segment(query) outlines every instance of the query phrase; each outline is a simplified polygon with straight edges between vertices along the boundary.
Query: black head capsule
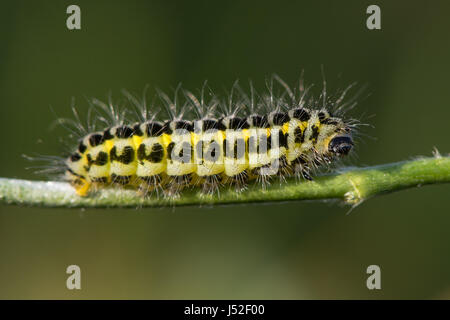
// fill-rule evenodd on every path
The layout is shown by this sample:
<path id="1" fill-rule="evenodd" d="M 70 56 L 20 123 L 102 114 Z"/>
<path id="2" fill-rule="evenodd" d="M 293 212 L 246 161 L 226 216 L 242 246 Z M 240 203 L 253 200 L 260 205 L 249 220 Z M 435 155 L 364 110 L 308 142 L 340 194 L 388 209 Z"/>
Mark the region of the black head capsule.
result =
<path id="1" fill-rule="evenodd" d="M 352 148 L 353 146 L 353 141 L 350 135 L 339 135 L 332 138 L 330 142 L 328 147 L 328 151 L 339 156 L 343 156 L 348 154 Z"/>

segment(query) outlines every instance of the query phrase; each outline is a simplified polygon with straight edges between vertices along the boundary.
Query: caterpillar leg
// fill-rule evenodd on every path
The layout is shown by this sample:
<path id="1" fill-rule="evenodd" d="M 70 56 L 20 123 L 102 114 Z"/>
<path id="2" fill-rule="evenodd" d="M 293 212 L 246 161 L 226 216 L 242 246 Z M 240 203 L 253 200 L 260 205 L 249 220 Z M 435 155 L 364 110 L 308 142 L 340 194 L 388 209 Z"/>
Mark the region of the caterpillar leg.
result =
<path id="1" fill-rule="evenodd" d="M 70 169 L 68 169 L 65 173 L 65 180 L 70 183 L 70 184 L 75 190 L 78 196 L 87 196 L 88 193 L 91 187 L 91 182 L 87 180 L 84 176 L 77 174 Z"/>
<path id="2" fill-rule="evenodd" d="M 73 187 L 74 187 L 77 194 L 78 195 L 83 197 L 88 195 L 89 190 L 91 186 L 91 183 L 84 179 L 78 179 L 72 182 L 71 183 Z"/>
<path id="3" fill-rule="evenodd" d="M 159 196 L 159 192 L 163 190 L 161 186 L 163 182 L 163 177 L 159 174 L 157 175 L 141 177 L 138 178 L 138 194 L 143 197 L 147 197 L 153 194 L 156 194 L 156 196 Z"/>
<path id="4" fill-rule="evenodd" d="M 236 193 L 238 193 L 242 192 L 247 189 L 247 184 L 249 179 L 249 175 L 246 169 L 243 171 L 233 176 L 228 176 L 224 174 L 223 173 L 222 179 L 222 183 L 229 186 L 234 189 Z"/>
<path id="5" fill-rule="evenodd" d="M 203 177 L 200 177 L 198 184 L 200 184 L 201 188 L 202 194 L 208 195 L 212 195 L 216 193 L 218 194 L 220 185 L 222 180 L 222 176 L 219 174 L 214 174 L 216 175 L 211 175 Z"/>
<path id="6" fill-rule="evenodd" d="M 168 198 L 175 198 L 179 197 L 182 190 L 190 185 L 192 181 L 192 174 L 184 174 L 186 175 L 170 176 L 168 177 L 168 181 L 164 189 L 164 195 Z"/>
<path id="7" fill-rule="evenodd" d="M 302 172 L 301 170 L 301 174 L 305 180 L 312 181 L 313 181 L 313 178 L 312 178 L 307 170 L 303 170 Z"/>
<path id="8" fill-rule="evenodd" d="M 301 179 L 302 178 L 305 180 L 309 181 L 313 181 L 313 179 L 310 174 L 311 170 L 307 160 L 304 156 L 300 156 L 290 163 L 292 167 L 293 165 L 293 171 L 294 175 L 297 179 Z"/>

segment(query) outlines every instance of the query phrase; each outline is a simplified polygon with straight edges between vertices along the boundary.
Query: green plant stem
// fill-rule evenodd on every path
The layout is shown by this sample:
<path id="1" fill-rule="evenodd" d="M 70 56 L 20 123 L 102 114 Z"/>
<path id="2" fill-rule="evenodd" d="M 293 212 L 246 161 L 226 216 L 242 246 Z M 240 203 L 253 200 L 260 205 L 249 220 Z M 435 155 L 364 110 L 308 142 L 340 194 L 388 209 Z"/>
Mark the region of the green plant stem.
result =
<path id="1" fill-rule="evenodd" d="M 350 168 L 342 169 L 336 174 L 317 177 L 312 181 L 298 181 L 289 178 L 286 183 L 273 182 L 266 190 L 262 190 L 259 184 L 251 184 L 246 191 L 238 193 L 231 189 L 221 189 L 220 194 L 208 195 L 203 195 L 196 189 L 184 191 L 179 197 L 174 198 L 158 197 L 154 196 L 142 197 L 134 190 L 124 190 L 116 188 L 107 188 L 93 193 L 87 197 L 80 197 L 76 195 L 73 188 L 65 182 L 57 182 L 31 181 L 14 179 L 0 178 L 0 203 L 48 207 L 153 207 L 198 205 L 205 204 L 210 205 L 304 200 L 339 199 L 353 206 L 373 196 L 428 184 L 446 183 L 450 182 L 450 157 L 442 157 L 426 158 L 362 168 Z"/>

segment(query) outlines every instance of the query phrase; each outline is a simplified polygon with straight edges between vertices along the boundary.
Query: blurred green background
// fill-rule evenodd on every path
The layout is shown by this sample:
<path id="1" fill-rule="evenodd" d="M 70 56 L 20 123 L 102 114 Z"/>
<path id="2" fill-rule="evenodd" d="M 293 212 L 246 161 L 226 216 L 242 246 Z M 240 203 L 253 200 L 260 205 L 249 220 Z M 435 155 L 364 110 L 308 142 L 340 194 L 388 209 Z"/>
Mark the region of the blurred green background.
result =
<path id="1" fill-rule="evenodd" d="M 1 139 L 0 176 L 37 179 L 22 154 L 59 154 L 61 149 L 58 139 L 65 131 L 49 129 L 56 116 L 70 116 L 70 99 L 75 96 L 82 111 L 86 95 L 105 99 L 110 91 L 117 97 L 123 87 L 139 94 L 147 84 L 169 91 L 181 81 L 186 88 L 196 90 L 206 78 L 214 89 L 229 88 L 235 79 L 252 79 L 258 89 L 263 89 L 265 78 L 275 72 L 289 83 L 297 81 L 303 68 L 307 82 L 321 83 L 320 65 L 324 65 L 329 87 L 336 88 L 354 81 L 368 85 L 369 97 L 361 100 L 353 114 L 358 117 L 364 115 L 374 127 L 363 130 L 369 136 L 359 143 L 354 165 L 371 165 L 408 159 L 418 155 L 430 155 L 434 146 L 444 153 L 449 153 L 450 74 L 449 1 L 375 1 L 381 7 L 382 31 L 369 31 L 366 27 L 366 8 L 372 1 L 261 1 L 2 1 L 0 17 L 0 135 Z M 346 216 L 348 208 L 329 203 L 309 202 L 257 205 L 129 210 L 74 210 L 31 208 L 0 205 L 0 298 L 74 298 L 201 299 L 402 298 L 450 298 L 450 224 L 449 185 L 435 185 L 382 196 L 367 201 Z M 81 8 L 82 30 L 69 32 L 66 27 L 66 7 L 77 3 Z M 382 290 L 369 291 L 366 287 L 366 267 L 372 264 L 380 265 L 382 274 Z M 66 267 L 71 264 L 80 265 L 82 273 L 82 290 L 66 290 Z"/>

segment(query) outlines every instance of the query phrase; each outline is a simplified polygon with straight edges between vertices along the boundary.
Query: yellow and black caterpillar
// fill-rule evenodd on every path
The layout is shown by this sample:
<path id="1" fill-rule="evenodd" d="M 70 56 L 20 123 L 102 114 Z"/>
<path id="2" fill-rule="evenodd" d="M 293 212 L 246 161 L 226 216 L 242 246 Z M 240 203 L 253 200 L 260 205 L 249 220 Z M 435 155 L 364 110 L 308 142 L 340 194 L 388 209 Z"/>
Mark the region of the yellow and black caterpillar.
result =
<path id="1" fill-rule="evenodd" d="M 256 180 L 264 186 L 273 177 L 295 176 L 310 180 L 312 170 L 323 164 L 329 164 L 336 158 L 347 155 L 353 147 L 353 124 L 332 112 L 339 114 L 346 90 L 332 103 L 324 97 L 322 107 L 316 99 L 306 99 L 305 91 L 298 97 L 285 85 L 286 93 L 275 99 L 272 94 L 250 99 L 244 94 L 235 102 L 224 103 L 214 99 L 206 107 L 202 95 L 201 102 L 189 92 L 185 92 L 186 102 L 178 116 L 174 111 L 177 107 L 162 93 L 172 119 L 161 122 L 155 119 L 155 114 L 149 115 L 146 109 L 139 122 L 130 125 L 119 119 L 114 108 L 110 106 L 111 113 L 115 118 L 115 124 L 100 131 L 88 133 L 79 142 L 78 148 L 65 161 L 65 179 L 72 184 L 80 196 L 86 196 L 91 189 L 101 188 L 109 185 L 135 188 L 145 195 L 152 191 L 160 191 L 169 196 L 177 195 L 184 187 L 199 185 L 204 193 L 215 192 L 221 186 L 234 187 L 238 191 L 244 190 L 249 180 Z M 187 120 L 184 115 L 186 108 L 205 111 L 195 120 Z M 234 112 L 217 113 L 211 109 L 226 103 Z M 249 113 L 243 116 L 238 115 L 244 109 Z M 264 109 L 265 113 L 253 111 Z"/>

